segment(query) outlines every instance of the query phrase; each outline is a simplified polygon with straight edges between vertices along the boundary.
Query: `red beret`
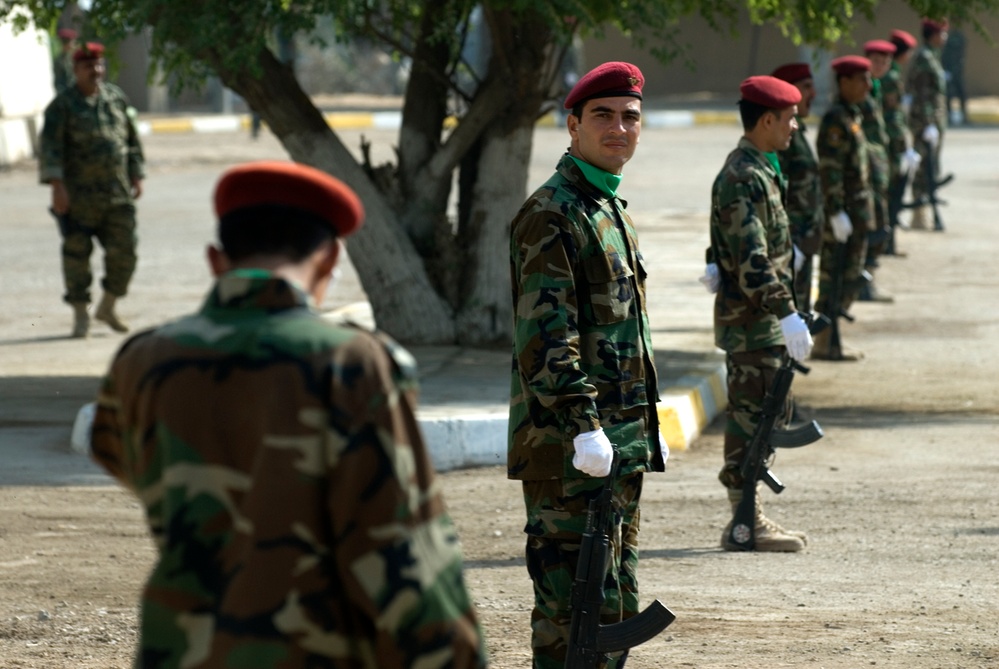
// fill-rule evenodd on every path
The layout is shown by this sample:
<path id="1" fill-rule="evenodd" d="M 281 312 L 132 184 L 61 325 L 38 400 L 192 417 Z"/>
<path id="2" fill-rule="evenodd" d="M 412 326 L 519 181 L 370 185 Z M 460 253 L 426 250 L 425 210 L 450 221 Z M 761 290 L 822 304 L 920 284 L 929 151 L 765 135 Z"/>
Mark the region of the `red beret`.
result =
<path id="1" fill-rule="evenodd" d="M 78 34 L 76 30 L 69 28 L 61 28 L 57 30 L 57 35 L 60 39 L 67 40 L 72 40 L 77 38 Z"/>
<path id="2" fill-rule="evenodd" d="M 773 77 L 792 84 L 802 80 L 812 78 L 813 76 L 808 63 L 801 62 L 785 64 L 775 69 L 771 74 Z"/>
<path id="3" fill-rule="evenodd" d="M 73 61 L 75 62 L 98 59 L 103 57 L 105 48 L 102 44 L 95 42 L 87 42 L 78 48 L 73 55 Z"/>
<path id="4" fill-rule="evenodd" d="M 641 99 L 644 82 L 644 77 L 637 66 L 625 62 L 607 62 L 595 68 L 583 76 L 576 84 L 565 99 L 564 109 L 571 109 L 578 104 L 594 98 L 605 97 L 632 96 Z"/>
<path id="5" fill-rule="evenodd" d="M 785 108 L 800 103 L 802 96 L 800 90 L 792 84 L 772 76 L 760 75 L 747 78 L 740 84 L 740 92 L 742 99 L 751 102 L 770 108 L 777 109 Z"/>
<path id="6" fill-rule="evenodd" d="M 924 34 L 928 32 L 936 33 L 944 31 L 948 29 L 948 23 L 946 19 L 937 20 L 926 18 L 924 18 L 921 24 Z"/>
<path id="7" fill-rule="evenodd" d="M 910 49 L 917 47 L 917 40 L 913 35 L 903 30 L 896 29 L 891 31 L 891 41 L 896 44 L 905 46 Z"/>
<path id="8" fill-rule="evenodd" d="M 839 75 L 847 76 L 862 72 L 869 72 L 871 69 L 871 64 L 869 59 L 860 56 L 852 55 L 847 55 L 832 60 L 830 64 L 832 69 Z"/>
<path id="9" fill-rule="evenodd" d="M 338 237 L 350 235 L 361 226 L 364 216 L 363 206 L 354 192 L 345 184 L 322 171 L 297 163 L 274 161 L 258 161 L 237 166 L 226 171 L 216 185 L 214 196 L 215 211 L 218 218 L 241 209 L 264 205 L 278 205 L 294 208 L 327 221 Z"/>
<path id="10" fill-rule="evenodd" d="M 865 53 L 873 53 L 892 54 L 896 53 L 897 49 L 896 45 L 889 41 L 885 40 L 876 39 L 868 41 L 864 45 L 864 49 Z"/>

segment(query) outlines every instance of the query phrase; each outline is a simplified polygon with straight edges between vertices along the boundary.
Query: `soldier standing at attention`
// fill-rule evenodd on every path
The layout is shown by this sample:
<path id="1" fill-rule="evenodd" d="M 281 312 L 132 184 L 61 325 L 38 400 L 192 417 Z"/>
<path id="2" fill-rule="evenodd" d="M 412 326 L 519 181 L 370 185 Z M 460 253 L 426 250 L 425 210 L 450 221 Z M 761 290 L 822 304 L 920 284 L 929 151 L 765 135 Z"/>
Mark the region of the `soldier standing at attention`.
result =
<path id="1" fill-rule="evenodd" d="M 940 178 L 940 159 L 944 129 L 947 122 L 945 73 L 940 61 L 940 52 L 948 37 L 946 21 L 923 19 L 922 24 L 923 46 L 917 51 L 908 73 L 907 88 L 913 97 L 909 114 L 909 126 L 912 132 L 914 147 L 922 159 L 916 172 L 912 187 L 913 201 L 918 202 L 928 199 L 930 190 L 928 185 L 926 168 L 928 160 L 932 160 L 936 179 Z M 910 226 L 918 231 L 927 229 L 927 206 L 914 207 Z"/>
<path id="2" fill-rule="evenodd" d="M 785 355 L 804 361 L 813 343 L 806 324 L 798 314 L 794 294 L 793 247 L 788 217 L 784 205 L 787 187 L 776 152 L 788 150 L 797 125 L 795 118 L 802 93 L 796 86 L 772 76 L 752 76 L 741 83 L 739 105 L 744 134 L 727 158 L 712 187 L 709 262 L 717 265 L 715 288 L 714 321 L 715 344 L 726 352 L 728 396 L 724 442 L 724 464 L 718 478 L 726 488 L 733 515 L 743 497 L 741 467 L 750 440 L 761 415 L 764 398 Z M 795 552 L 804 549 L 807 539 L 804 533 L 787 530 L 765 516 L 762 505 L 757 503 L 755 519 L 755 550 L 763 552 Z M 721 545 L 724 550 L 744 550 L 728 542 L 730 526 L 723 531 Z"/>
<path id="3" fill-rule="evenodd" d="M 903 256 L 896 248 L 894 232 L 900 224 L 899 215 L 906 192 L 909 176 L 915 169 L 919 162 L 919 155 L 911 146 L 906 115 L 906 94 L 901 69 L 910 59 L 917 44 L 915 37 L 905 31 L 896 29 L 891 32 L 890 41 L 895 48 L 889 69 L 879 78 L 880 84 L 883 116 L 888 137 L 888 150 L 890 175 L 889 194 L 889 218 L 893 233 L 885 253 L 889 255 Z"/>
<path id="4" fill-rule="evenodd" d="M 772 76 L 795 85 L 801 93 L 801 100 L 797 106 L 796 122 L 799 128 L 793 133 L 790 146 L 786 150 L 778 151 L 781 170 L 787 181 L 786 211 L 789 221 L 792 242 L 794 246 L 795 293 L 798 310 L 811 312 L 814 257 L 818 252 L 821 244 L 821 233 L 824 220 L 821 205 L 821 190 L 819 182 L 817 160 L 806 136 L 805 118 L 810 114 L 810 106 L 815 97 L 814 81 L 809 65 L 805 63 L 791 63 L 780 66 L 772 72 Z"/>
<path id="5" fill-rule="evenodd" d="M 487 666 L 482 637 L 462 575 L 462 558 L 455 529 L 445 510 L 428 452 L 415 418 L 416 373 L 412 356 L 386 337 L 318 315 L 341 250 L 341 240 L 360 227 L 364 209 L 354 193 L 339 181 L 315 169 L 291 163 L 263 162 L 232 167 L 217 183 L 214 196 L 219 242 L 206 253 L 216 283 L 199 312 L 131 337 L 117 353 L 102 384 L 92 434 L 92 457 L 140 498 L 159 556 L 143 591 L 136 667 L 207 669 L 230 667 L 401 669 L 426 666 L 471 669 Z"/>
<path id="6" fill-rule="evenodd" d="M 87 337 L 90 325 L 88 310 L 92 277 L 90 261 L 95 237 L 104 249 L 103 295 L 94 317 L 106 323 L 117 332 L 128 332 L 128 326 L 115 312 L 116 300 L 125 295 L 136 265 L 136 226 L 134 201 L 142 194 L 143 154 L 136 129 L 129 115 L 128 99 L 118 87 L 103 81 L 105 70 L 102 45 L 90 42 L 80 47 L 73 55 L 76 84 L 56 97 L 46 108 L 40 142 L 40 182 L 51 185 L 51 208 L 60 221 L 62 236 L 62 263 L 66 292 L 64 298 L 74 309 L 73 337 Z"/>
<path id="7" fill-rule="evenodd" d="M 888 149 L 889 139 L 883 113 L 883 94 L 879 80 L 889 71 L 896 48 L 891 42 L 884 40 L 870 40 L 864 44 L 865 55 L 871 63 L 872 86 L 870 92 L 860 105 L 863 120 L 862 125 L 868 144 L 871 184 L 874 197 L 874 229 L 869 233 L 864 268 L 868 276 L 858 295 L 859 300 L 892 303 L 894 298 L 878 289 L 874 279 L 878 265 L 878 257 L 884 253 L 891 235 L 889 207 L 890 166 Z"/>
<path id="8" fill-rule="evenodd" d="M 590 500 L 596 497 L 611 469 L 614 451 L 621 459 L 614 488 L 621 521 L 607 573 L 602 622 L 609 625 L 639 613 L 637 572 L 640 495 L 645 471 L 664 471 L 668 450 L 658 428 L 658 388 L 646 307 L 646 272 L 633 223 L 618 193 L 622 171 L 637 147 L 641 130 L 643 74 L 630 63 L 608 62 L 585 74 L 565 98 L 570 146 L 557 165 L 555 174 L 528 198 L 512 222 L 510 249 L 514 328 L 508 460 L 508 478 L 522 481 L 526 511 L 527 567 L 534 586 L 535 603 L 531 618 L 533 665 L 536 669 L 560 669 L 565 665 L 570 617 L 570 594 Z M 625 654 L 617 654 L 606 666 L 620 666 Z"/>
<path id="9" fill-rule="evenodd" d="M 53 57 L 53 85 L 57 95 L 75 84 L 74 66 L 72 57 L 76 46 L 77 32 L 70 28 L 60 28 L 57 32 L 57 36 L 60 42 L 60 52 Z"/>
<path id="10" fill-rule="evenodd" d="M 875 218 L 867 141 L 862 128 L 862 113 L 859 106 L 868 95 L 872 85 L 869 60 L 860 56 L 843 56 L 832 61 L 831 65 L 836 75 L 837 97 L 822 119 L 817 139 L 817 149 L 827 225 L 824 229 L 820 263 L 819 295 L 815 310 L 833 317 L 829 296 L 837 280 L 842 287 L 840 309 L 845 312 L 858 296 L 866 256 L 868 233 L 873 227 Z M 861 359 L 862 353 L 831 344 L 831 328 L 827 328 L 816 336 L 812 357 L 818 359 L 851 361 Z M 837 262 L 837 244 L 846 244 L 845 259 Z"/>

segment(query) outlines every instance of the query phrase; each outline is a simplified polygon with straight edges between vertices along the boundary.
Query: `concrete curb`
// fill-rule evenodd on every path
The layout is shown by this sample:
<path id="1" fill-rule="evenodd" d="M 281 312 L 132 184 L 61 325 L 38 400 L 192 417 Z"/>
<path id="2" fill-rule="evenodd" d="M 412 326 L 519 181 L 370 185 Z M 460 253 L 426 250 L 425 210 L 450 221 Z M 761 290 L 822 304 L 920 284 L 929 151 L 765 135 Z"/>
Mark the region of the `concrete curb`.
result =
<path id="1" fill-rule="evenodd" d="M 467 467 L 505 465 L 507 449 L 507 419 L 505 415 L 477 414 L 432 418 L 420 416 L 418 411 L 418 420 L 429 448 L 435 468 L 440 472 Z M 661 400 L 658 410 L 662 434 L 673 451 L 686 451 L 704 428 L 723 412 L 726 402 L 726 370 L 723 362 L 702 373 L 683 376 L 660 390 Z"/>

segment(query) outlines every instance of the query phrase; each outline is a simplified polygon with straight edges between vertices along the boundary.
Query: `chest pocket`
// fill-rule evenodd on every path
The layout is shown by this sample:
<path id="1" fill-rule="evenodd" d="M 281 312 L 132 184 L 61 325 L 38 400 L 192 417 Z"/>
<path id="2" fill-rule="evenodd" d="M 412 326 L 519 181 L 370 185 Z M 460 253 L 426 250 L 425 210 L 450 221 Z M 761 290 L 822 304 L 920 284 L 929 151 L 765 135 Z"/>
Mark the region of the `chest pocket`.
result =
<path id="1" fill-rule="evenodd" d="M 605 324 L 619 322 L 626 319 L 630 316 L 635 298 L 634 291 L 634 273 L 619 253 L 609 253 L 592 257 L 583 261 L 583 267 L 589 299 L 589 305 L 583 305 L 583 312 L 588 314 L 594 324 Z"/>

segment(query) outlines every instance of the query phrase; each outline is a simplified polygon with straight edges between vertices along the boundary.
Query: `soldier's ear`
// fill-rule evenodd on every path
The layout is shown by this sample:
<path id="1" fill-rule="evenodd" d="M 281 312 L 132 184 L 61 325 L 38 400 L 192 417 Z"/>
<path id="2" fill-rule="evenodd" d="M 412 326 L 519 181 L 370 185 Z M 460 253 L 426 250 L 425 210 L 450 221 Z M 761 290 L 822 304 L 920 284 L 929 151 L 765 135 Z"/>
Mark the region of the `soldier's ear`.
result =
<path id="1" fill-rule="evenodd" d="M 225 253 L 223 249 L 211 243 L 206 250 L 206 257 L 213 277 L 218 277 L 224 274 L 230 270 L 232 266 L 231 261 Z"/>

